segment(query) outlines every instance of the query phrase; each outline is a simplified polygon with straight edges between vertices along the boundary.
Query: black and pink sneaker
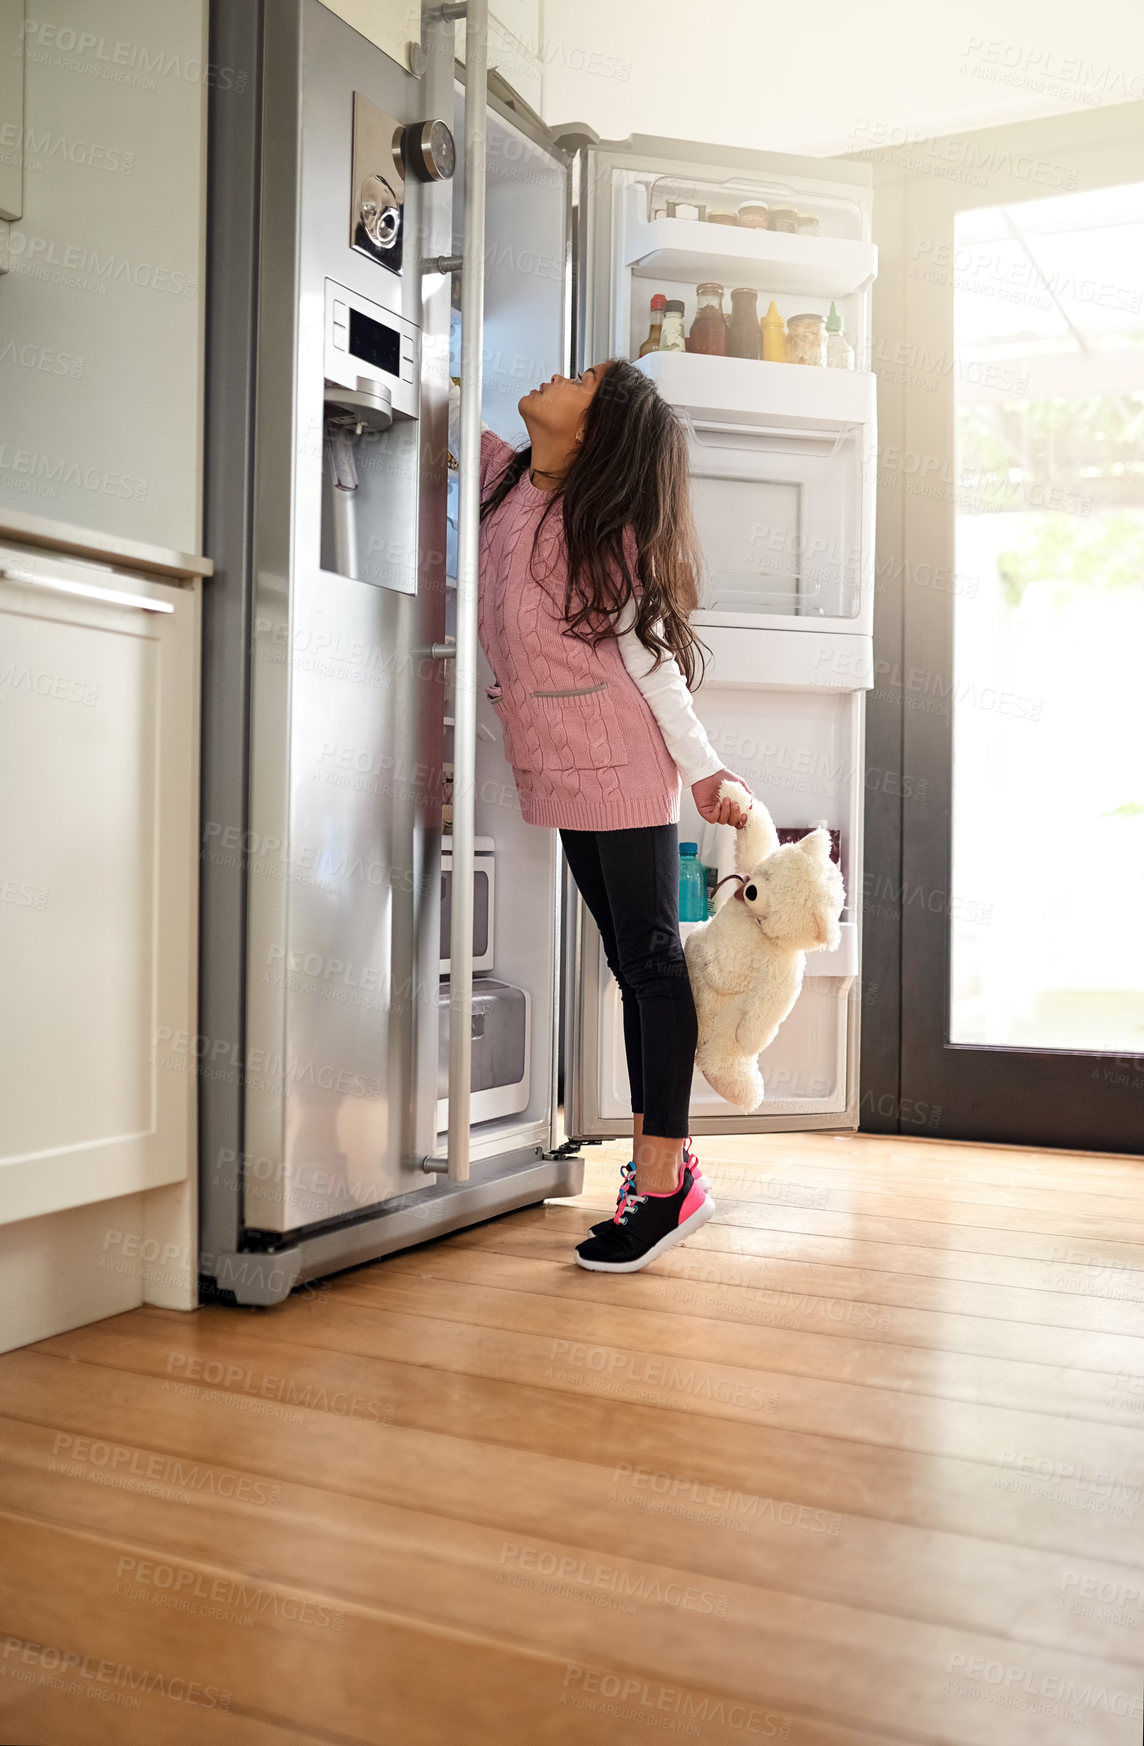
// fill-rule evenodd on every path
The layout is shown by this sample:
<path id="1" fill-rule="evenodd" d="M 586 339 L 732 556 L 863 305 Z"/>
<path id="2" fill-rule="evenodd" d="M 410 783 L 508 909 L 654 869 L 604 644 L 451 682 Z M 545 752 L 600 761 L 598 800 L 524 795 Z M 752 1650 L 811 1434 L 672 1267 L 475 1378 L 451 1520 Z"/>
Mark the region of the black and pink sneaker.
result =
<path id="1" fill-rule="evenodd" d="M 698 1184 L 690 1163 L 683 1162 L 677 1187 L 666 1194 L 636 1194 L 634 1179 L 623 1190 L 613 1219 L 598 1227 L 575 1249 L 577 1264 L 589 1270 L 616 1272 L 638 1271 L 702 1227 L 715 1211 L 714 1203 Z"/>
<path id="2" fill-rule="evenodd" d="M 691 1148 L 691 1141 L 689 1136 L 683 1150 L 683 1162 L 691 1168 L 694 1180 L 706 1195 L 710 1195 L 711 1184 L 709 1179 L 703 1171 L 697 1156 Z M 621 1181 L 616 1204 L 618 1212 L 626 1195 L 635 1188 L 636 1172 L 634 1162 L 630 1160 L 621 1167 Z M 615 1217 L 614 1214 L 590 1228 L 593 1234 L 597 1235 L 610 1229 Z"/>

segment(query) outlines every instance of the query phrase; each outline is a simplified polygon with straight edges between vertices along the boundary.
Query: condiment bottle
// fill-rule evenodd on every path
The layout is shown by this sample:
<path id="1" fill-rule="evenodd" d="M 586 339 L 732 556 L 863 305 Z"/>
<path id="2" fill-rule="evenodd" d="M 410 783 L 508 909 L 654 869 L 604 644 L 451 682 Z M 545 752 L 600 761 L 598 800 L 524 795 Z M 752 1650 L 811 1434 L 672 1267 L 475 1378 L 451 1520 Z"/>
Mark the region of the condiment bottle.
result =
<path id="1" fill-rule="evenodd" d="M 697 287 L 697 311 L 687 339 L 687 350 L 694 353 L 724 356 L 727 350 L 727 323 L 723 308 L 723 286 L 714 282 L 705 282 Z"/>
<path id="2" fill-rule="evenodd" d="M 664 312 L 666 299 L 664 294 L 658 293 L 652 297 L 650 307 L 650 326 L 648 336 L 639 349 L 638 356 L 643 357 L 648 353 L 660 349 Z"/>
<path id="3" fill-rule="evenodd" d="M 787 358 L 785 329 L 783 319 L 777 310 L 776 303 L 772 300 L 761 323 L 762 341 L 762 358 L 767 361 L 785 362 Z"/>
<path id="4" fill-rule="evenodd" d="M 761 336 L 757 307 L 757 293 L 751 288 L 741 287 L 731 291 L 732 311 L 727 331 L 726 351 L 728 355 L 743 358 L 760 358 Z"/>
<path id="5" fill-rule="evenodd" d="M 683 352 L 687 350 L 683 327 L 684 303 L 681 299 L 666 300 L 659 349 L 665 351 Z"/>
<path id="6" fill-rule="evenodd" d="M 841 318 L 837 311 L 835 303 L 832 301 L 829 314 L 826 321 L 826 363 L 829 368 L 854 369 L 854 350 L 843 333 Z"/>
<path id="7" fill-rule="evenodd" d="M 799 227 L 799 216 L 795 208 L 789 207 L 774 207 L 770 209 L 769 220 L 769 228 L 775 231 L 789 233 L 796 233 Z"/>
<path id="8" fill-rule="evenodd" d="M 825 321 L 821 314 L 807 313 L 792 316 L 788 319 L 786 345 L 788 362 L 809 365 L 824 365 L 826 344 Z"/>
<path id="9" fill-rule="evenodd" d="M 748 202 L 738 207 L 737 222 L 741 227 L 768 229 L 769 217 L 768 207 L 764 204 L 756 202 Z"/>

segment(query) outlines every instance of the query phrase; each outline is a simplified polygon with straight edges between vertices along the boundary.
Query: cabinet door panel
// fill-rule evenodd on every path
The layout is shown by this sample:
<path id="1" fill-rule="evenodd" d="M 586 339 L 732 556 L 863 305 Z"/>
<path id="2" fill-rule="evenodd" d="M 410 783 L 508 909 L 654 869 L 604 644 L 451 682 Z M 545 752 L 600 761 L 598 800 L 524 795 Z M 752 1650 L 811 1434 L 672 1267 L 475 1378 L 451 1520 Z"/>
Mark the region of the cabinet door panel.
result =
<path id="1" fill-rule="evenodd" d="M 190 1166 L 196 1050 L 192 1024 L 197 700 L 194 693 L 198 601 L 195 592 L 75 565 L 2 560 L 0 565 L 154 602 L 155 610 L 0 580 L 0 731 L 5 749 L 0 776 L 0 941 L 6 987 L 0 1032 L 0 1220 L 18 1219 L 181 1180 Z"/>

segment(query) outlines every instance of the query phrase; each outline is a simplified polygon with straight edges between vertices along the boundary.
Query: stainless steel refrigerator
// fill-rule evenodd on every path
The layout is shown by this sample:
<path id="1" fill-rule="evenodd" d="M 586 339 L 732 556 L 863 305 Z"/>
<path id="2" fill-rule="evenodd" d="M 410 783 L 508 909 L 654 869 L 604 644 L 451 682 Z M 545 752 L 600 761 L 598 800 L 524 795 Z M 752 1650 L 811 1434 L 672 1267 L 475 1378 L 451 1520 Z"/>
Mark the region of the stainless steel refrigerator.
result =
<path id="1" fill-rule="evenodd" d="M 521 822 L 474 641 L 477 415 L 510 441 L 524 440 L 517 399 L 553 371 L 640 352 L 654 292 L 683 298 L 690 323 L 698 284 L 716 281 L 757 310 L 824 317 L 835 304 L 856 368 L 656 350 L 640 361 L 685 418 L 706 568 L 699 631 L 712 656 L 697 706 L 719 751 L 763 796 L 781 828 L 833 827 L 849 895 L 840 949 L 813 959 L 800 1002 L 762 1062 L 768 1099 L 745 1119 L 695 1080 L 694 1131 L 736 1133 L 857 1125 L 863 701 L 872 673 L 874 385 L 869 370 L 870 176 L 866 166 L 646 138 L 603 143 L 582 127 L 547 128 L 507 87 L 484 88 L 482 7 L 469 6 L 466 71 L 454 63 L 453 23 L 427 11 L 412 72 L 361 37 L 317 0 L 277 0 L 270 30 L 258 4 L 215 6 L 213 60 L 254 70 L 248 105 L 212 95 L 209 243 L 207 549 L 217 565 L 205 622 L 200 1065 L 202 1279 L 205 1292 L 272 1304 L 298 1284 L 511 1209 L 580 1190 L 582 1143 L 628 1132 L 618 1001 L 593 928 L 563 876 L 556 835 Z M 682 829 L 712 866 L 728 862 L 731 834 L 703 829 L 685 794 Z M 460 474 L 449 474 L 448 377 L 462 379 Z"/>

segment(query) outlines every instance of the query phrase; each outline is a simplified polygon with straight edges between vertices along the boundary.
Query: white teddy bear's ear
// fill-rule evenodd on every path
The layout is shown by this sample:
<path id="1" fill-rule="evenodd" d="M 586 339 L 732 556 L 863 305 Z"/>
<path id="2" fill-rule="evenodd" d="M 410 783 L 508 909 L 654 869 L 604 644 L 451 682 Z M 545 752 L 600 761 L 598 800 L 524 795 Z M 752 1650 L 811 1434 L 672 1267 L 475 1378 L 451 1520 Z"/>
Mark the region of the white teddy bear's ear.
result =
<path id="1" fill-rule="evenodd" d="M 799 849 L 813 859 L 827 860 L 830 856 L 831 841 L 829 832 L 820 826 L 811 831 L 808 835 L 800 839 L 797 845 Z"/>

